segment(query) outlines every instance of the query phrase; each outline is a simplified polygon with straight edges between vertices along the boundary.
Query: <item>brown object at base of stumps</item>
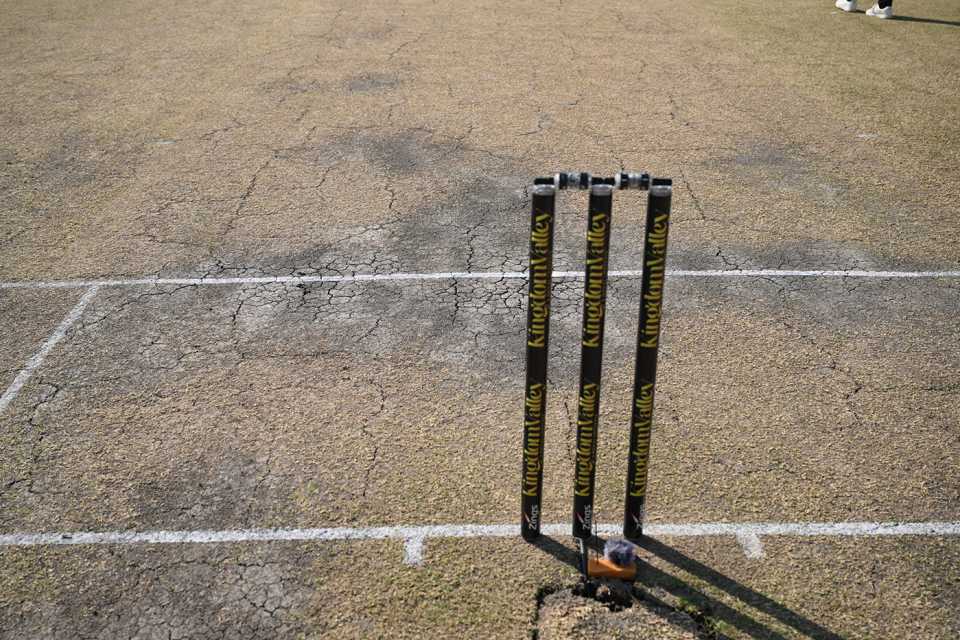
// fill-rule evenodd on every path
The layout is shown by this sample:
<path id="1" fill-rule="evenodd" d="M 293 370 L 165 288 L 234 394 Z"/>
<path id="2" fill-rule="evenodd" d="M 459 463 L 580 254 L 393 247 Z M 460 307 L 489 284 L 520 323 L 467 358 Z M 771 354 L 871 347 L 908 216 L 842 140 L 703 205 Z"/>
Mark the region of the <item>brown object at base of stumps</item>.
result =
<path id="1" fill-rule="evenodd" d="M 587 573 L 589 577 L 621 579 L 619 580 L 631 581 L 635 580 L 637 571 L 636 566 L 632 564 L 626 567 L 622 567 L 603 557 L 588 559 Z"/>

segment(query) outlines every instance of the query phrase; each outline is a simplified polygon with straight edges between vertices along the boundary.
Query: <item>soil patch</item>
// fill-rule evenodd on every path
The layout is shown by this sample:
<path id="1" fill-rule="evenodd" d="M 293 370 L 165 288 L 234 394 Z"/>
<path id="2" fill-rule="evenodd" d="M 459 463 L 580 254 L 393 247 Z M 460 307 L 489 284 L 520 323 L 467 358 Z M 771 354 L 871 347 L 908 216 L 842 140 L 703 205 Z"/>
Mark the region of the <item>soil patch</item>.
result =
<path id="1" fill-rule="evenodd" d="M 622 638 L 660 640 L 705 640 L 717 637 L 710 627 L 709 620 L 701 612 L 680 610 L 670 606 L 654 595 L 638 587 L 618 581 L 586 581 L 582 580 L 571 587 L 544 587 L 538 595 L 538 612 L 533 637 L 537 640 L 569 640 L 591 638 Z"/>

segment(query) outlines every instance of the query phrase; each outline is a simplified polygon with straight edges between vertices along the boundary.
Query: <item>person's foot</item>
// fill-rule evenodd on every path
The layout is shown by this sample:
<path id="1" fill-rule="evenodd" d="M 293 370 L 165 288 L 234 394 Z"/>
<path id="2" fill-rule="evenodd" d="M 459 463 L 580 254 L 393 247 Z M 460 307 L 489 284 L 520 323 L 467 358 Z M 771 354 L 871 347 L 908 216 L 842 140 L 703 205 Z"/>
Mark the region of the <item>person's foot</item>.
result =
<path id="1" fill-rule="evenodd" d="M 883 19 L 887 19 L 893 17 L 892 9 L 892 5 L 884 8 L 880 8 L 878 4 L 876 4 L 865 12 L 867 16 L 875 17 Z"/>
<path id="2" fill-rule="evenodd" d="M 835 6 L 843 11 L 848 12 L 852 12 L 856 10 L 857 6 L 857 0 L 836 0 Z"/>

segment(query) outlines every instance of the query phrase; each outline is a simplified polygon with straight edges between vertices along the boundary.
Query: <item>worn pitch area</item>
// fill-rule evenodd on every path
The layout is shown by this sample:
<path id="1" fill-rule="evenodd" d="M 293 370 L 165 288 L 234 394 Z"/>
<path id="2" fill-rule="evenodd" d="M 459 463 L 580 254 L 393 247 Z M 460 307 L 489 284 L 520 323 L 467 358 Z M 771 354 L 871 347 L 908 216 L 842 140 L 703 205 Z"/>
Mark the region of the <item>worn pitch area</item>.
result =
<path id="1" fill-rule="evenodd" d="M 644 170 L 676 178 L 670 266 L 676 269 L 828 269 L 955 271 L 960 267 L 957 70 L 960 13 L 946 0 L 928 2 L 910 19 L 884 22 L 833 12 L 829 2 L 666 2 L 544 6 L 532 3 L 326 3 L 18 2 L 0 1 L 0 81 L 8 89 L 0 109 L 0 274 L 2 282 L 113 278 L 518 271 L 525 268 L 530 177 L 553 169 Z M 440 277 L 405 281 L 0 289 L 0 533 L 224 530 L 517 522 L 525 281 Z M 526 637 L 576 637 L 644 624 L 702 636 L 951 638 L 959 634 L 958 537 L 762 537 L 755 547 L 729 537 L 651 539 L 642 552 L 643 613 L 606 612 L 558 596 L 576 580 L 568 538 L 530 546 L 511 538 L 427 539 L 416 554 L 403 540 L 5 546 L 0 549 L 0 637 Z M 651 523 L 960 521 L 958 278 L 734 277 L 669 277 L 651 468 Z M 567 279 L 555 282 L 544 521 L 567 522 L 570 509 L 581 282 Z M 638 281 L 611 281 L 600 439 L 598 520 L 620 520 Z M 614 202 L 613 269 L 638 269 L 643 196 L 621 193 Z M 557 269 L 582 269 L 584 195 L 564 194 L 559 205 Z M 643 61 L 634 72 L 616 72 L 616 60 Z M 837 62 L 851 48 L 884 52 Z"/>

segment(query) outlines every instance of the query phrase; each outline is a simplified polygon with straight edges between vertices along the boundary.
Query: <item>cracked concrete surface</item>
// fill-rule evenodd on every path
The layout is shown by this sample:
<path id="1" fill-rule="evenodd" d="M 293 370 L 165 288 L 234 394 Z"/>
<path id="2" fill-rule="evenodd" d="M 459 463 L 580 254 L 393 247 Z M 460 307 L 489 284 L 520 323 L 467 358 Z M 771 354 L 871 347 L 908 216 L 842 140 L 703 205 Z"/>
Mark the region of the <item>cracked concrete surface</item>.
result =
<path id="1" fill-rule="evenodd" d="M 400 553 L 399 544 L 387 542 L 202 546 L 119 547 L 24 549 L 4 552 L 5 570 L 0 576 L 3 627 L 36 637 L 230 638 L 269 637 L 526 637 L 538 624 L 537 598 L 542 586 L 573 583 L 576 571 L 551 555 L 569 559 L 573 550 L 557 545 L 550 552 L 505 540 L 432 543 L 429 565 L 417 569 L 389 560 Z M 892 540 L 847 541 L 811 539 L 776 544 L 776 554 L 762 565 L 742 558 L 733 541 L 669 541 L 644 554 L 638 585 L 650 601 L 700 610 L 727 637 L 888 637 L 892 628 L 910 637 L 949 637 L 957 626 L 951 610 L 955 589 L 945 588 L 945 567 L 956 564 L 960 551 L 955 542 L 931 539 L 919 548 Z M 839 595 L 835 587 L 844 582 L 852 586 Z M 890 599 L 903 600 L 905 607 L 890 607 Z"/>
<path id="2" fill-rule="evenodd" d="M 947 0 L 902 7 L 915 19 L 883 22 L 837 13 L 823 0 L 778 4 L 735 0 L 572 3 L 305 2 L 81 2 L 0 0 L 0 277 L 2 281 L 147 276 L 237 276 L 524 270 L 531 177 L 549 170 L 646 170 L 675 178 L 672 269 L 957 269 L 960 264 L 958 13 Z M 510 522 L 516 518 L 524 282 L 452 279 L 429 281 L 103 288 L 0 419 L 0 532 Z M 669 280 L 648 509 L 655 521 L 956 520 L 960 495 L 958 281 L 761 278 Z M 404 567 L 399 541 L 0 549 L 0 637 L 105 638 L 526 637 L 535 626 L 538 590 L 573 576 L 561 542 L 535 549 L 510 540 L 428 541 L 423 568 Z M 746 559 L 734 540 L 687 540 L 648 559 L 651 594 L 698 603 L 727 623 L 731 637 L 889 637 L 950 638 L 959 634 L 956 540 L 824 540 L 764 540 L 765 559 Z M 555 295 L 544 519 L 568 518 L 582 282 L 557 281 Z M 597 506 L 601 521 L 619 519 L 638 284 L 618 280 L 611 285 Z M 5 386 L 76 302 L 76 291 L 1 290 L 0 383 Z M 612 269 L 638 269 L 643 219 L 637 195 L 615 200 Z M 584 194 L 566 194 L 558 204 L 556 269 L 582 267 Z M 598 72 L 613 61 L 636 62 L 636 72 Z"/>
<path id="3" fill-rule="evenodd" d="M 89 4 L 9 3 L 1 72 L 11 91 L 3 111 L 4 218 L 0 225 L 0 273 L 4 279 L 130 275 L 195 275 L 240 267 L 265 272 L 355 268 L 381 262 L 406 271 L 450 270 L 468 251 L 470 236 L 451 232 L 485 218 L 480 234 L 490 258 L 476 264 L 522 263 L 524 190 L 532 175 L 556 168 L 644 168 L 680 179 L 674 240 L 678 266 L 722 266 L 716 251 L 741 264 L 789 263 L 839 267 L 956 267 L 959 253 L 955 219 L 960 182 L 951 140 L 957 137 L 956 76 L 949 64 L 958 51 L 951 27 L 897 23 L 901 38 L 863 21 L 841 20 L 811 3 L 795 3 L 776 14 L 756 5 L 726 2 L 710 13 L 689 2 L 660 3 L 639 14 L 627 3 L 606 2 L 605 20 L 590 20 L 585 6 L 556 10 L 550 30 L 536 28 L 539 8 L 521 3 L 505 14 L 493 2 L 463 7 L 404 1 L 388 11 L 368 2 L 346 8 L 298 1 L 168 8 L 162 3 L 136 3 L 98 12 Z M 831 48 L 819 40 L 782 38 L 786 24 L 791 32 L 822 33 L 822 41 L 874 37 L 900 65 L 887 71 L 876 57 L 837 67 Z M 589 73 L 593 58 L 643 60 L 643 72 L 612 78 Z M 572 49 L 592 53 L 557 66 L 553 45 L 557 39 Z M 639 213 L 625 210 L 616 223 L 631 239 L 639 235 Z M 877 110 L 877 94 L 895 90 L 899 109 Z M 783 42 L 787 53 L 768 55 L 771 39 Z M 424 252 L 423 233 L 437 244 Z M 950 11 L 943 1 L 927 11 Z M 27 262 L 17 258 L 42 246 Z"/>
<path id="4" fill-rule="evenodd" d="M 92 303 L 69 337 L 65 355 L 49 361 L 3 418 L 5 447 L 20 462 L 4 469 L 4 525 L 8 529 L 117 527 L 198 528 L 509 521 L 513 514 L 513 482 L 508 482 L 520 436 L 511 428 L 522 385 L 522 281 L 450 281 L 412 283 L 332 283 L 319 285 L 193 286 L 106 290 Z M 956 289 L 937 282 L 881 281 L 850 288 L 841 280 L 754 279 L 719 289 L 713 281 L 679 280 L 671 283 L 662 351 L 659 431 L 653 454 L 651 512 L 658 521 L 895 519 L 950 520 L 960 491 L 956 478 L 937 470 L 957 467 L 957 377 Z M 611 283 L 598 509 L 607 520 L 617 517 L 629 400 L 637 282 Z M 560 282 L 555 307 L 548 456 L 571 456 L 579 319 L 575 282 Z M 547 467 L 547 521 L 564 519 L 568 463 Z M 904 332 L 904 325 L 923 333 L 922 340 Z"/>
<path id="5" fill-rule="evenodd" d="M 77 301 L 78 295 L 76 291 L 65 291 L 52 294 L 35 290 L 1 290 L 0 295 L 0 311 L 3 329 L 0 333 L 0 389 L 6 389 L 30 357 L 36 352 L 65 315 Z"/>
<path id="6" fill-rule="evenodd" d="M 58 357 L 52 357 L 1 420 L 6 461 L 0 467 L 3 530 L 215 529 L 272 526 L 355 526 L 425 522 L 502 522 L 515 517 L 516 408 L 522 391 L 522 281 L 500 281 L 148 287 L 103 290 L 71 331 Z M 957 468 L 957 379 L 956 288 L 937 281 L 868 281 L 752 278 L 717 285 L 713 280 L 679 279 L 669 283 L 649 512 L 654 521 L 939 520 L 954 519 L 960 485 L 948 469 Z M 631 367 L 636 281 L 613 281 L 611 285 L 597 506 L 601 521 L 619 516 Z M 544 519 L 566 518 L 577 365 L 578 282 L 557 282 Z M 323 636 L 345 626 L 357 635 L 376 635 L 385 615 L 402 617 L 410 601 L 397 592 L 372 615 L 355 589 L 338 581 L 336 562 L 319 572 L 311 564 L 302 578 L 326 585 L 307 599 L 329 597 L 327 581 L 342 585 L 348 601 L 329 622 L 322 604 L 300 604 L 276 633 L 293 636 L 297 624 Z M 427 546 L 429 575 L 481 562 L 473 586 L 440 586 L 445 599 L 427 611 L 417 608 L 410 625 L 442 636 L 451 623 L 439 611 L 462 617 L 464 591 L 484 585 L 493 566 L 465 551 L 445 559 L 441 540 Z M 933 562 L 920 604 L 924 611 L 957 596 Z M 498 623 L 484 617 L 496 601 L 482 596 L 476 629 L 526 628 L 527 608 Z M 397 563 L 401 551 L 389 546 L 364 565 L 375 574 Z M 853 629 L 843 613 L 825 605 L 815 610 L 819 623 Z M 773 586 L 792 553 L 767 553 Z M 367 544 L 336 544 L 350 549 L 344 562 L 373 553 Z M 848 559 L 854 549 L 827 540 L 824 553 Z M 545 580 L 543 556 L 529 559 L 531 576 Z M 936 637 L 944 618 L 935 616 L 919 636 Z M 894 579 L 884 573 L 884 594 L 900 598 Z M 231 634 L 246 624 L 228 617 L 219 629 Z M 405 573 L 418 590 L 435 578 Z M 15 559 L 35 551 L 7 550 Z M 128 572 L 106 562 L 103 571 Z M 302 566 L 288 557 L 285 571 Z M 210 577 L 189 580 L 197 589 Z"/>
<path id="7" fill-rule="evenodd" d="M 19 637 L 126 638 L 211 638 L 292 637 L 306 629 L 304 618 L 297 613 L 310 599 L 313 589 L 308 573 L 311 564 L 331 551 L 277 546 L 265 550 L 246 547 L 194 547 L 171 555 L 166 549 L 86 549 L 73 554 L 36 550 L 8 556 L 3 581 L 7 595 L 15 589 L 19 598 L 4 597 L 5 629 Z M 58 582 L 36 577 L 36 569 L 54 570 L 70 578 Z"/>

